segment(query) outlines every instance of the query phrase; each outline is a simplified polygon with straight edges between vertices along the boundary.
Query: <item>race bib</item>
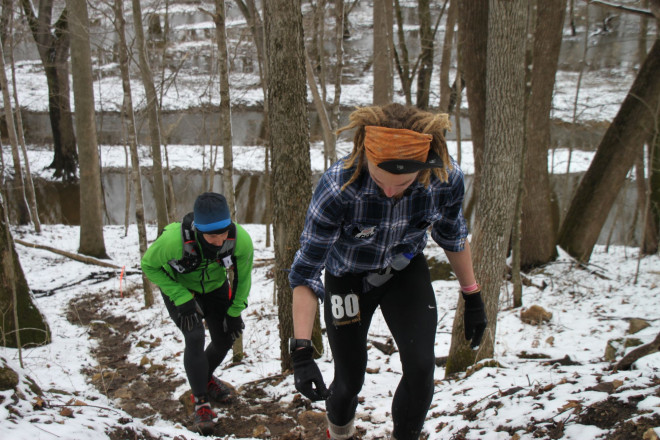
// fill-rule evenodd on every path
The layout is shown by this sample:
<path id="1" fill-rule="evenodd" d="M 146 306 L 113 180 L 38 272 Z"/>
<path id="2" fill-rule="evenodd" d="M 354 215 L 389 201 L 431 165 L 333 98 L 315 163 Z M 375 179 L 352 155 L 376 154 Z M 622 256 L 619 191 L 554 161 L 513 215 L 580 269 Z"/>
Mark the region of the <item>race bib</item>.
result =
<path id="1" fill-rule="evenodd" d="M 359 323 L 361 319 L 360 315 L 359 298 L 357 294 L 351 291 L 344 294 L 331 294 L 329 303 L 333 320 L 333 324 L 336 326 L 349 325 L 347 324 Z"/>

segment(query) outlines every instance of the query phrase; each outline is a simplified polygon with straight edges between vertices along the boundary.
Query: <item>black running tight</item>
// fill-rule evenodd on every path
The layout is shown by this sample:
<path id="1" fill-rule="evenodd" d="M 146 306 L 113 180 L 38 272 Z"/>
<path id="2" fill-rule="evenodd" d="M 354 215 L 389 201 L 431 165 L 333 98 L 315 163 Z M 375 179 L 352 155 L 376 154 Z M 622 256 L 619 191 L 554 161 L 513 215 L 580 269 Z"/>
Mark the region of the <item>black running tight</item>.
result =
<path id="1" fill-rule="evenodd" d="M 223 326 L 224 317 L 230 305 L 228 284 L 226 283 L 220 288 L 208 293 L 196 295 L 195 299 L 201 307 L 204 313 L 204 319 L 209 330 L 211 341 L 204 351 L 205 331 L 202 323 L 190 331 L 182 331 L 185 343 L 184 356 L 184 365 L 186 373 L 193 395 L 198 397 L 207 395 L 207 385 L 213 373 L 223 360 L 231 347 L 233 343 L 230 335 L 224 331 Z M 178 326 L 178 313 L 175 305 L 166 295 L 162 294 L 165 304 L 170 316 Z"/>
<path id="2" fill-rule="evenodd" d="M 326 271 L 325 282 L 326 295 L 324 305 L 324 315 L 330 347 L 334 358 L 335 376 L 330 388 L 331 395 L 326 402 L 328 419 L 335 425 L 343 426 L 352 420 L 356 411 L 358 395 L 362 387 L 367 363 L 367 340 L 368 330 L 375 310 L 379 306 L 399 350 L 403 375 L 394 395 L 392 404 L 393 436 L 398 440 L 410 440 L 419 438 L 433 396 L 435 359 L 434 349 L 437 314 L 435 297 L 426 260 L 423 255 L 417 255 L 403 271 L 397 272 L 386 284 L 363 293 L 363 275 L 333 276 Z"/>

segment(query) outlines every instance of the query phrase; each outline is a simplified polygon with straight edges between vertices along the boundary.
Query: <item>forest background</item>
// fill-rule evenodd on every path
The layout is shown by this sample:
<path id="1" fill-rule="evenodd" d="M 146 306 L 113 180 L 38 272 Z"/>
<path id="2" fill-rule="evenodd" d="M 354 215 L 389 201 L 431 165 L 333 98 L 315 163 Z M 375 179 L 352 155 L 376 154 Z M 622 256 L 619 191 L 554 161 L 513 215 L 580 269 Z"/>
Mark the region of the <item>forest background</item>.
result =
<path id="1" fill-rule="evenodd" d="M 138 146 L 140 138 L 150 146 L 152 165 L 148 175 L 158 230 L 178 215 L 167 150 L 168 136 L 179 130 L 177 124 L 164 124 L 168 99 L 180 106 L 179 79 L 195 77 L 186 73 L 188 59 L 211 58 L 204 66 L 217 66 L 217 76 L 201 75 L 209 86 L 200 97 L 211 118 L 218 116 L 217 133 L 209 134 L 208 168 L 203 169 L 202 186 L 211 189 L 217 172 L 222 180 L 216 191 L 235 186 L 233 163 L 232 97 L 260 93 L 263 122 L 251 133 L 263 147 L 266 211 L 273 219 L 275 289 L 278 303 L 281 342 L 291 333 L 285 268 L 289 266 L 300 232 L 305 209 L 291 209 L 291 203 L 306 207 L 312 184 L 308 106 L 314 105 L 325 166 L 336 157 L 337 140 L 333 134 L 346 110 L 341 91 L 354 80 L 360 93 L 346 93 L 358 105 L 396 101 L 456 114 L 457 122 L 467 110 L 474 168 L 472 194 L 464 211 L 472 219 L 475 265 L 487 302 L 491 330 L 482 350 L 475 356 L 460 338 L 453 339 L 445 372 L 449 375 L 492 355 L 504 272 L 514 278 L 514 306 L 522 305 L 520 268 L 530 270 L 556 260 L 561 248 L 580 264 L 588 264 L 615 198 L 634 168 L 640 195 L 633 216 L 640 219 L 639 256 L 657 254 L 657 189 L 652 172 L 656 162 L 659 48 L 654 14 L 657 2 L 588 6 L 584 15 L 576 14 L 574 2 L 356 2 L 243 2 L 235 2 L 244 18 L 240 26 L 225 19 L 229 4 L 222 2 L 194 7 L 212 20 L 201 26 L 169 27 L 169 10 L 177 5 L 151 5 L 143 26 L 141 4 L 131 1 L 134 21 L 133 33 L 124 31 L 122 2 L 91 8 L 77 0 L 58 5 L 43 0 L 35 10 L 25 1 L 14 15 L 12 2 L 3 3 L 3 31 L 28 23 L 43 64 L 14 61 L 12 38 L 22 33 L 5 32 L 3 42 L 10 40 L 9 62 L 2 72 L 44 72 L 49 79 L 47 101 L 52 134 L 53 178 L 79 183 L 80 219 L 78 257 L 107 258 L 98 140 L 103 130 L 98 118 L 108 102 L 121 109 L 134 192 L 129 209 L 136 220 L 141 253 L 146 247 L 145 207 Z M 557 110 L 555 88 L 562 42 L 574 38 L 584 45 L 583 55 L 576 73 L 571 124 L 597 126 L 604 120 L 578 120 L 593 106 L 579 98 L 583 79 L 601 66 L 588 56 L 591 43 L 629 25 L 628 13 L 638 22 L 634 56 L 605 67 L 631 86 L 614 116 L 606 122 L 592 162 L 563 213 L 549 185 L 548 152 L 552 145 L 553 111 Z M 19 157 L 28 157 L 20 113 L 12 113 L 12 101 L 21 105 L 21 73 L 4 77 L 3 92 L 7 138 L 13 156 L 6 188 L 15 224 L 32 220 L 36 231 L 41 227 L 28 164 Z M 351 12 L 370 9 L 373 32 L 372 52 L 355 50 L 356 63 L 342 47 L 350 39 Z M 34 306 L 18 311 L 3 327 L 9 346 L 47 341 L 47 331 L 15 332 L 15 323 L 31 323 Z M 20 272 L 5 270 L 3 281 L 7 311 L 30 291 Z M 109 56 L 91 44 L 93 24 L 108 22 L 117 31 Z M 5 219 L 4 267 L 20 267 Z M 170 39 L 170 29 L 190 35 L 207 35 L 211 41 L 189 46 Z M 74 112 L 67 108 L 70 48 Z M 113 71 L 122 73 L 121 89 L 107 86 Z M 461 152 L 463 125 L 455 122 L 457 153 Z M 282 369 L 289 367 L 284 342 L 280 343 Z M 148 308 L 154 301 L 147 282 L 143 300 Z M 461 306 L 458 302 L 454 328 L 461 328 Z M 418 21 L 407 28 L 403 10 Z M 511 265 L 507 266 L 509 242 L 513 251 Z M 594 22 L 593 9 L 606 11 Z M 270 228 L 266 228 L 266 244 L 270 243 Z M 417 50 L 408 48 L 417 37 Z"/>

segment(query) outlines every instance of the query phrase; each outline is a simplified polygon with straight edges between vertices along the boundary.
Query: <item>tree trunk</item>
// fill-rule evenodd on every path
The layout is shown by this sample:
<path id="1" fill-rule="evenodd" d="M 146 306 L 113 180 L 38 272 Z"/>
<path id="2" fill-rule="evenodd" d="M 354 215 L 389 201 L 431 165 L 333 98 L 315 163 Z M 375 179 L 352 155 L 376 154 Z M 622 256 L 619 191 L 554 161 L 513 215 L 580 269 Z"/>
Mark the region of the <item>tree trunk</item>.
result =
<path id="1" fill-rule="evenodd" d="M 254 0 L 246 0 L 245 4 L 242 0 L 236 0 L 237 3 L 250 27 L 257 51 L 259 70 L 264 99 L 263 104 L 263 120 L 261 133 L 261 137 L 264 143 L 265 156 L 264 170 L 265 168 L 266 202 L 266 213 L 271 213 L 270 161 L 270 148 L 268 142 L 269 137 L 268 120 L 268 112 L 267 91 L 268 65 L 265 59 L 265 39 L 263 22 L 256 7 Z M 271 242 L 270 225 L 270 220 L 267 215 L 265 220 L 266 236 L 265 244 L 268 248 Z"/>
<path id="2" fill-rule="evenodd" d="M 328 115 L 326 111 L 323 99 L 319 93 L 314 75 L 312 63 L 310 58 L 307 52 L 305 52 L 305 65 L 307 82 L 312 93 L 313 102 L 318 114 L 321 125 L 324 145 L 324 170 L 329 167 L 329 152 L 330 146 L 334 141 L 334 135 L 333 135 Z"/>
<path id="3" fill-rule="evenodd" d="M 21 148 L 25 170 L 25 180 L 26 186 L 25 190 L 31 219 L 34 225 L 35 233 L 40 234 L 41 228 L 37 205 L 34 185 L 27 153 L 27 148 L 25 142 L 24 131 L 18 95 L 18 90 L 16 80 L 16 72 L 14 58 L 13 38 L 14 28 L 13 13 L 14 15 L 13 1 L 4 0 L 3 5 L 3 14 L 2 23 L 3 29 L 7 29 L 7 34 L 2 37 L 2 42 L 6 41 L 9 48 L 8 55 L 9 62 L 12 74 L 12 89 L 15 107 L 15 114 L 16 131 L 19 144 Z M 8 17 L 4 18 L 6 9 Z"/>
<path id="4" fill-rule="evenodd" d="M 412 105 L 412 79 L 414 76 L 414 68 L 412 73 L 411 71 L 408 50 L 405 39 L 404 25 L 400 2 L 399 0 L 395 0 L 395 5 L 394 12 L 396 16 L 397 26 L 397 35 L 399 43 L 399 53 L 392 44 L 395 62 L 401 81 L 403 91 L 405 98 L 406 105 Z"/>
<path id="5" fill-rule="evenodd" d="M 309 136 L 305 80 L 304 43 L 300 0 L 270 0 L 265 3 L 264 13 L 269 67 L 268 94 L 270 139 L 273 155 L 272 179 L 273 197 L 275 265 L 275 282 L 277 289 L 282 371 L 292 368 L 286 340 L 293 334 L 291 289 L 288 281 L 287 270 L 291 265 L 299 243 L 307 207 L 311 198 L 311 164 L 309 152 Z"/>
<path id="6" fill-rule="evenodd" d="M 565 7 L 565 0 L 550 0 L 538 2 L 534 39 L 531 84 L 531 92 L 528 98 L 527 117 L 525 170 L 522 217 L 521 268 L 527 269 L 541 265 L 553 260 L 557 257 L 556 240 L 558 226 L 556 222 L 557 214 L 553 203 L 548 171 L 548 150 L 550 146 L 550 116 L 554 86 L 562 38 Z"/>
<path id="7" fill-rule="evenodd" d="M 343 40 L 344 18 L 344 4 L 343 0 L 335 0 L 334 6 L 335 18 L 335 57 L 336 61 L 335 70 L 335 81 L 333 102 L 331 110 L 332 141 L 328 153 L 330 163 L 334 163 L 337 159 L 336 145 L 337 139 L 336 130 L 339 128 L 341 115 L 340 111 L 342 87 L 342 81 L 344 57 Z"/>
<path id="8" fill-rule="evenodd" d="M 71 42 L 71 59 L 72 65 L 77 66 L 73 70 L 73 83 L 75 106 L 76 132 L 79 143 L 80 165 L 80 186 L 85 189 L 80 192 L 80 242 L 79 253 L 99 258 L 108 258 L 105 247 L 103 233 L 103 216 L 101 178 L 96 131 L 96 125 L 90 45 L 89 40 L 89 25 L 86 0 L 67 0 L 67 8 L 69 12 L 69 27 Z"/>
<path id="9" fill-rule="evenodd" d="M 53 137 L 54 151 L 54 160 L 48 167 L 54 169 L 54 177 L 67 181 L 75 181 L 78 162 L 70 100 L 68 61 L 70 35 L 67 29 L 67 8 L 63 9 L 59 18 L 55 24 L 51 26 L 53 0 L 39 0 L 38 13 L 35 13 L 30 0 L 21 0 L 22 5 L 42 62 L 46 75 L 49 94 L 49 113 Z"/>
<path id="10" fill-rule="evenodd" d="M 656 132 L 656 134 L 653 138 L 650 151 L 649 164 L 649 187 L 650 192 L 649 199 L 648 221 L 653 225 L 655 233 L 656 241 L 655 246 L 658 246 L 657 240 L 660 239 L 660 133 Z"/>
<path id="11" fill-rule="evenodd" d="M 232 139 L 231 106 L 229 79 L 228 54 L 225 21 L 225 0 L 215 0 L 216 12 L 214 16 L 214 20 L 216 27 L 216 35 L 218 50 L 218 66 L 220 86 L 220 126 L 223 149 L 223 192 L 228 202 L 232 218 L 236 219 L 235 199 L 233 185 L 233 152 Z"/>
<path id="12" fill-rule="evenodd" d="M 656 40 L 632 85 L 619 111 L 606 132 L 588 169 L 581 181 L 561 227 L 558 240 L 559 245 L 575 258 L 583 262 L 588 261 L 609 212 L 622 186 L 639 150 L 655 131 L 660 99 L 660 40 Z"/>
<path id="13" fill-rule="evenodd" d="M 18 224 L 28 224 L 30 220 L 30 212 L 28 208 L 24 182 L 26 178 L 23 174 L 21 166 L 18 143 L 18 138 L 14 123 L 12 104 L 9 92 L 8 79 L 7 81 L 4 59 L 4 52 L 3 48 L 4 44 L 0 41 L 0 87 L 2 90 L 4 109 L 5 121 L 11 148 L 14 172 L 12 188 L 13 196 L 17 206 L 17 220 Z"/>
<path id="14" fill-rule="evenodd" d="M 126 123 L 127 140 L 130 151 L 133 188 L 135 188 L 135 217 L 138 234 L 140 256 L 144 255 L 148 247 L 147 239 L 141 171 L 139 161 L 137 136 L 130 81 L 128 47 L 126 43 L 125 23 L 123 5 L 123 0 L 115 0 L 114 7 L 116 28 L 119 40 L 117 49 L 122 81 L 124 119 Z M 151 283 L 146 276 L 142 273 L 145 307 L 150 307 L 155 302 Z"/>
<path id="15" fill-rule="evenodd" d="M 500 289 L 502 284 L 513 220 L 516 199 L 508 195 L 516 194 L 521 170 L 524 141 L 524 112 L 519 111 L 525 106 L 525 53 L 527 10 L 524 0 L 490 0 L 489 5 L 487 76 L 486 147 L 484 154 L 485 162 L 493 165 L 484 168 L 479 200 L 477 206 L 472 248 L 474 252 L 475 276 L 480 282 L 488 319 L 488 325 L 479 349 L 475 354 L 464 337 L 463 326 L 464 300 L 459 299 L 452 335 L 452 340 L 446 370 L 447 375 L 464 370 L 476 360 L 493 357 Z"/>
<path id="16" fill-rule="evenodd" d="M 439 110 L 446 113 L 450 113 L 450 99 L 452 94 L 452 90 L 449 83 L 449 73 L 451 65 L 451 56 L 455 32 L 454 30 L 457 18 L 458 6 L 458 0 L 451 0 L 447 12 L 444 41 L 442 51 L 440 70 L 440 93 Z M 456 81 L 457 84 L 460 88 L 460 81 Z M 457 119 L 456 125 L 460 124 Z"/>
<path id="17" fill-rule="evenodd" d="M 458 1 L 458 49 L 461 54 L 462 77 L 466 84 L 466 95 L 468 103 L 475 172 L 472 186 L 474 189 L 472 197 L 468 204 L 473 206 L 477 203 L 480 196 L 479 191 L 484 160 L 486 105 L 486 65 L 487 49 L 489 0 Z M 465 214 L 469 218 L 471 209 L 467 208 Z"/>
<path id="18" fill-rule="evenodd" d="M 0 322 L 0 345 L 13 348 L 18 348 L 19 344 L 24 347 L 46 344 L 50 342 L 50 329 L 44 318 L 32 300 L 29 288 L 9 230 L 8 218 L 4 206 L 4 198 L 0 193 L 0 253 L 3 263 L 3 268 L 0 272 L 0 309 L 4 314 Z M 16 305 L 16 313 L 11 312 Z"/>
<path id="19" fill-rule="evenodd" d="M 156 90 L 154 85 L 153 76 L 149 62 L 145 41 L 142 20 L 142 13 L 140 0 L 131 0 L 134 23 L 136 42 L 136 49 L 138 53 L 138 62 L 146 98 L 146 109 L 148 116 L 153 165 L 153 186 L 157 215 L 158 231 L 162 231 L 169 222 L 167 206 L 161 149 L 160 121 Z"/>
<path id="20" fill-rule="evenodd" d="M 392 34 L 392 24 L 389 18 L 392 17 L 392 0 L 374 0 L 373 8 L 373 105 L 381 106 L 391 103 L 393 98 L 393 69 L 391 47 L 390 42 Z"/>
<path id="21" fill-rule="evenodd" d="M 421 109 L 427 110 L 429 106 L 430 86 L 433 69 L 434 45 L 434 34 L 431 23 L 430 0 L 418 0 L 418 16 L 420 31 L 420 62 L 417 80 L 416 106 Z"/>

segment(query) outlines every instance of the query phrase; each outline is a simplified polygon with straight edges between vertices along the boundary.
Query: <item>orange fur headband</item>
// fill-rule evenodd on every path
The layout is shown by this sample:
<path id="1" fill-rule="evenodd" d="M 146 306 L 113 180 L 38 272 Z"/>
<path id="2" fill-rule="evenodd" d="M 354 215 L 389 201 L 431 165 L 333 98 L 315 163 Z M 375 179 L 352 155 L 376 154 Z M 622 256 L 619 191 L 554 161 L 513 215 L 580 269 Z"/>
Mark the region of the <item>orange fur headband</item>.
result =
<path id="1" fill-rule="evenodd" d="M 378 126 L 365 126 L 365 138 L 364 142 L 367 159 L 371 161 L 374 165 L 378 165 L 383 162 L 392 161 L 411 161 L 426 162 L 433 136 L 429 134 L 420 133 L 406 129 L 396 129 Z"/>

